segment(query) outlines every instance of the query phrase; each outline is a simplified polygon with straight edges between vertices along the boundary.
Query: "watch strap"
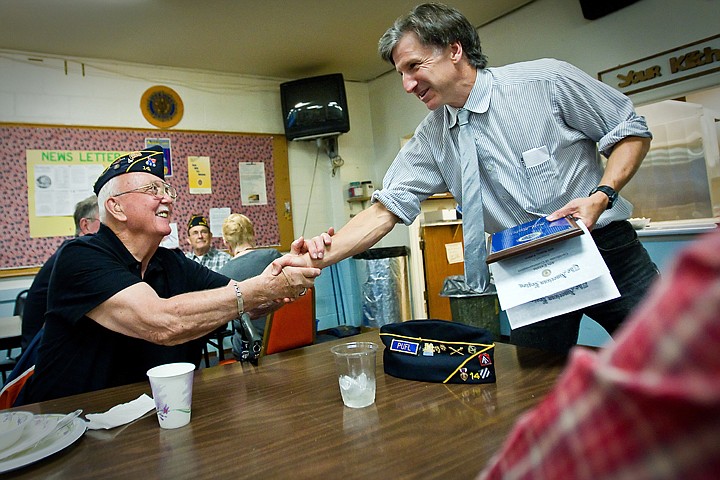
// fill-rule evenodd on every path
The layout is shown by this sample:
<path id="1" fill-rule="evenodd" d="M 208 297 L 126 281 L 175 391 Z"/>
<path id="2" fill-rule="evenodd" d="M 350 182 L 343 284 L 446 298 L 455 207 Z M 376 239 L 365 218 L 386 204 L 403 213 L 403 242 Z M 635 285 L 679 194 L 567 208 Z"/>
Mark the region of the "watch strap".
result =
<path id="1" fill-rule="evenodd" d="M 611 187 L 606 185 L 599 185 L 592 190 L 589 194 L 590 197 L 597 192 L 601 192 L 605 194 L 608 198 L 608 203 L 606 209 L 612 208 L 614 203 L 618 197 L 618 193 Z"/>

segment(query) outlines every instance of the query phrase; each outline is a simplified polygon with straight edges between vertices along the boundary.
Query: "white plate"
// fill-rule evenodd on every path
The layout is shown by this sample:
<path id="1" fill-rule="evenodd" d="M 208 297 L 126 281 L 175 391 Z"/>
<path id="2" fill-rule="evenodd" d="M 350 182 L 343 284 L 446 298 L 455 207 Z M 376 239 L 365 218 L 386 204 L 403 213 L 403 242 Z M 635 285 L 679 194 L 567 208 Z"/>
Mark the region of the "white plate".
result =
<path id="1" fill-rule="evenodd" d="M 36 415 L 24 431 L 22 436 L 12 448 L 16 453 L 0 461 L 0 473 L 7 472 L 36 462 L 62 450 L 72 444 L 83 435 L 86 430 L 87 422 L 79 418 L 59 430 L 48 435 L 64 415 Z M 36 446 L 28 448 L 40 439 Z M 49 436 L 43 438 L 44 434 Z M 23 447 L 27 450 L 22 451 Z"/>
<path id="2" fill-rule="evenodd" d="M 20 438 L 26 427 L 35 416 L 30 412 L 20 411 L 12 411 L 8 412 L 0 412 L 0 458 L 2 458 L 2 452 L 7 449 L 11 448 Z"/>
<path id="3" fill-rule="evenodd" d="M 630 222 L 634 229 L 639 230 L 643 229 L 648 226 L 650 222 L 650 218 L 643 217 L 639 218 L 631 218 L 627 220 Z"/>
<path id="4" fill-rule="evenodd" d="M 46 415 L 34 415 L 32 419 L 29 421 L 20 437 L 12 446 L 0 452 L 0 460 L 7 458 L 30 447 L 50 433 L 57 423 L 55 419 Z"/>

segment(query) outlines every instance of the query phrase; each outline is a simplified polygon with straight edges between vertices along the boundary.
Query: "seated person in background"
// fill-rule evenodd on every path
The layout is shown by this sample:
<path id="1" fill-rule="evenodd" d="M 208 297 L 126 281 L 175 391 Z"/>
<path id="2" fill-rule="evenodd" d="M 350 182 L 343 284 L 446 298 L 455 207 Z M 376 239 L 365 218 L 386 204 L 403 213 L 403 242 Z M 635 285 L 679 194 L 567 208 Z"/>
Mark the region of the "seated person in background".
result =
<path id="1" fill-rule="evenodd" d="M 573 350 L 567 367 L 552 391 L 533 409 L 521 417 L 501 449 L 488 464 L 478 479 L 578 479 L 716 479 L 720 470 L 720 230 L 701 238 L 679 255 L 668 275 L 663 276 L 620 331 L 614 344 L 599 352 L 577 347 Z"/>
<path id="2" fill-rule="evenodd" d="M 222 226 L 223 240 L 234 257 L 220 269 L 219 273 L 238 281 L 241 281 L 259 274 L 271 263 L 276 259 L 280 258 L 281 254 L 275 249 L 256 249 L 254 227 L 249 218 L 242 214 L 234 213 L 227 217 Z M 233 354 L 237 360 L 241 360 L 243 348 L 243 330 L 239 319 L 234 319 L 233 324 L 234 333 L 232 343 Z M 252 321 L 258 333 L 262 335 L 265 325 L 266 317 L 262 316 Z"/>
<path id="3" fill-rule="evenodd" d="M 152 367 L 169 362 L 192 362 L 197 366 L 200 362 L 204 336 L 246 311 L 253 317 L 264 314 L 298 295 L 312 285 L 319 269 L 292 267 L 299 257 L 286 254 L 282 270 L 274 276 L 269 268 L 260 275 L 241 282 L 234 281 L 188 259 L 179 252 L 158 246 L 169 232 L 176 190 L 164 181 L 164 165 L 162 147 L 150 147 L 119 157 L 101 174 L 94 186 L 100 208 L 101 225 L 97 233 L 69 241 L 58 251 L 49 286 L 45 331 L 40 345 L 34 374 L 25 386 L 25 401 L 30 403 L 137 382 L 146 381 L 146 371 Z"/>
<path id="4" fill-rule="evenodd" d="M 191 251 L 184 254 L 189 258 L 214 271 L 218 272 L 223 265 L 229 261 L 231 257 L 228 253 L 218 250 L 212 246 L 212 235 L 208 220 L 204 215 L 192 215 L 188 223 L 188 242 L 191 247 Z"/>
<path id="5" fill-rule="evenodd" d="M 51 272 L 55 263 L 56 253 L 52 254 L 37 273 L 28 291 L 22 316 L 22 327 L 21 347 L 24 351 L 42 327 L 47 306 L 47 290 Z M 96 233 L 100 225 L 97 199 L 96 195 L 92 195 L 76 204 L 74 213 L 75 237 Z"/>

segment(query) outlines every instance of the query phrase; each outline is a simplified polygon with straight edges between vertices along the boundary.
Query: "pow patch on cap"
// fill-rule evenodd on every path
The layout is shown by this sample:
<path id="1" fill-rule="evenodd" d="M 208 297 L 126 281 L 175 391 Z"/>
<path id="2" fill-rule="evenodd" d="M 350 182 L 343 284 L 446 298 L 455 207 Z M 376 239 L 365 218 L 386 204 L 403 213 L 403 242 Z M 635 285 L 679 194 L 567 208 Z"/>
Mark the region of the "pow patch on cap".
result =
<path id="1" fill-rule="evenodd" d="M 193 214 L 187 224 L 187 229 L 188 231 L 192 228 L 196 226 L 204 226 L 210 229 L 210 226 L 208 220 L 205 216 L 197 214 Z"/>
<path id="2" fill-rule="evenodd" d="M 130 152 L 123 155 L 113 161 L 98 178 L 94 185 L 93 189 L 96 195 L 97 195 L 102 187 L 112 178 L 126 173 L 137 172 L 149 173 L 156 176 L 164 181 L 164 172 L 165 168 L 164 159 L 164 155 L 162 147 L 158 145 L 154 145 L 139 151 Z"/>

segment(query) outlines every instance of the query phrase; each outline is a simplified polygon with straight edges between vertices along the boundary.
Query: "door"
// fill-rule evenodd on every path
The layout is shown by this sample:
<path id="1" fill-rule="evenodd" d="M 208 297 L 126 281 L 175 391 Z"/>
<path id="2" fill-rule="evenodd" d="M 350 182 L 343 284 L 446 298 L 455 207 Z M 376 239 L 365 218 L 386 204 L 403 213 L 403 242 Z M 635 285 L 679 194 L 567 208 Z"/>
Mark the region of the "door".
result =
<path id="1" fill-rule="evenodd" d="M 451 275 L 464 275 L 464 263 L 448 257 L 446 246 L 452 246 L 459 243 L 462 247 L 463 235 L 461 222 L 448 223 L 427 225 L 421 229 L 426 288 L 428 312 L 428 318 L 452 320 L 449 298 L 440 296 L 445 278 Z"/>

